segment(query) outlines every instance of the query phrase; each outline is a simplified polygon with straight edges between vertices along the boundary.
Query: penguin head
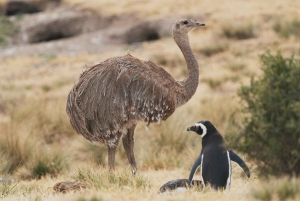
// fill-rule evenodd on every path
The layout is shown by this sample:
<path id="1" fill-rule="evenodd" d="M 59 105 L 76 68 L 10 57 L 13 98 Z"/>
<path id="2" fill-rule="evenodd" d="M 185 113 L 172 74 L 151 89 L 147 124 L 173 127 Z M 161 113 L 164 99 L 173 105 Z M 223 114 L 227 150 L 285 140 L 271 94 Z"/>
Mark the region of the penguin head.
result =
<path id="1" fill-rule="evenodd" d="M 208 131 L 209 133 L 213 133 L 217 131 L 213 124 L 209 121 L 205 120 L 197 122 L 195 125 L 194 125 L 187 128 L 187 131 L 193 131 L 195 132 L 203 138 L 203 137 L 207 135 Z"/>

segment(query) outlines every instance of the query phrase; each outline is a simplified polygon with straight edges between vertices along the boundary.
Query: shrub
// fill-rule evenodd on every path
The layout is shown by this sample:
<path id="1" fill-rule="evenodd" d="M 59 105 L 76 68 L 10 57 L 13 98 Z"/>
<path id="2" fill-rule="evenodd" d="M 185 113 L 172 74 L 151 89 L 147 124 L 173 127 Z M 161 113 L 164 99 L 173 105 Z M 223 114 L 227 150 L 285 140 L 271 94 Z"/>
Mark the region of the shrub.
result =
<path id="1" fill-rule="evenodd" d="M 230 129 L 231 134 L 226 135 L 231 146 L 244 153 L 252 159 L 257 160 L 257 167 L 260 174 L 268 175 L 269 174 L 277 176 L 284 175 L 300 174 L 300 117 L 300 62 L 293 57 L 284 59 L 280 53 L 274 56 L 267 52 L 260 57 L 263 65 L 262 69 L 264 74 L 261 78 L 256 80 L 252 79 L 250 86 L 242 86 L 239 91 L 239 96 L 245 104 L 243 110 L 245 115 L 241 126 L 237 129 L 236 121 L 231 121 Z"/>

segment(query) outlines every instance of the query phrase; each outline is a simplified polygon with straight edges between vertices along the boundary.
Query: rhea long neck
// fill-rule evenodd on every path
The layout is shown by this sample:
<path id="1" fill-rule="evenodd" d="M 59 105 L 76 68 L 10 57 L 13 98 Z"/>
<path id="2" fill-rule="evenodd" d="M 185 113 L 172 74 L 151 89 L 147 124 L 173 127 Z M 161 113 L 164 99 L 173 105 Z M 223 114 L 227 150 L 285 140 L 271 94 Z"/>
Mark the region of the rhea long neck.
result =
<path id="1" fill-rule="evenodd" d="M 178 81 L 183 90 L 183 94 L 178 94 L 177 101 L 178 99 L 178 106 L 185 104 L 195 93 L 198 85 L 199 79 L 199 68 L 197 60 L 191 49 L 189 42 L 188 34 L 187 33 L 183 34 L 180 35 L 175 33 L 173 37 L 175 41 L 181 50 L 185 59 L 187 66 L 188 71 L 187 74 L 186 78 L 182 81 Z"/>

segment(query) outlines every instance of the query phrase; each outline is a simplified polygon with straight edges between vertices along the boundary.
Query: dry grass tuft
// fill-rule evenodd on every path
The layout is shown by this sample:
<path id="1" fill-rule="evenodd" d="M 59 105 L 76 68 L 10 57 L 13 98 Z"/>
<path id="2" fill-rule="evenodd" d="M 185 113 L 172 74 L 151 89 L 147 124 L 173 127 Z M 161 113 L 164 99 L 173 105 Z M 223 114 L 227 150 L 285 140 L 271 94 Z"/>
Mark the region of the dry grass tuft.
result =
<path id="1" fill-rule="evenodd" d="M 296 19 L 295 19 L 291 21 L 281 21 L 277 20 L 274 24 L 273 26 L 273 30 L 281 36 L 281 37 L 288 38 L 293 35 L 294 36 L 300 38 L 300 20 Z"/>
<path id="2" fill-rule="evenodd" d="M 256 35 L 254 29 L 254 25 L 250 24 L 246 24 L 246 25 L 233 26 L 227 25 L 229 26 L 224 26 L 222 29 L 222 35 L 226 37 L 226 38 L 233 39 L 241 40 L 248 39 L 256 37 Z"/>
<path id="3" fill-rule="evenodd" d="M 208 57 L 213 55 L 216 54 L 223 52 L 228 48 L 228 44 L 222 43 L 218 44 L 217 44 L 206 46 L 205 46 L 197 51 L 202 54 L 203 54 Z"/>
<path id="4" fill-rule="evenodd" d="M 90 188 L 98 190 L 126 188 L 144 190 L 146 190 L 151 187 L 151 183 L 149 179 L 143 176 L 139 175 L 139 174 L 134 176 L 131 172 L 126 170 L 120 171 L 111 172 L 107 172 L 107 170 L 103 170 L 98 168 L 92 167 L 88 167 L 90 168 L 78 168 L 78 169 L 74 174 L 73 172 L 72 178 L 79 181 L 85 183 L 83 184 L 87 186 Z"/>
<path id="5" fill-rule="evenodd" d="M 252 191 L 252 195 L 255 199 L 264 201 L 277 200 L 298 200 L 300 197 L 300 181 L 295 178 L 284 178 L 277 180 L 273 179 L 268 181 L 262 182 L 258 189 L 258 187 L 254 187 Z"/>

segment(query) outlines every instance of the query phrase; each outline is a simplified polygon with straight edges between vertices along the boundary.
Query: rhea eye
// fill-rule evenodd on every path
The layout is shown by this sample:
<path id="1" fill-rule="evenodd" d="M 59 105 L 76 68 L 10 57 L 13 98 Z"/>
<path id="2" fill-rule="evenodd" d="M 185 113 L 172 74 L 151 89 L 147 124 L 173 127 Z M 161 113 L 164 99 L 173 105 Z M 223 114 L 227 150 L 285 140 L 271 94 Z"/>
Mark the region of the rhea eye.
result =
<path id="1" fill-rule="evenodd" d="M 182 23 L 184 24 L 188 24 L 188 21 L 186 20 Z"/>

